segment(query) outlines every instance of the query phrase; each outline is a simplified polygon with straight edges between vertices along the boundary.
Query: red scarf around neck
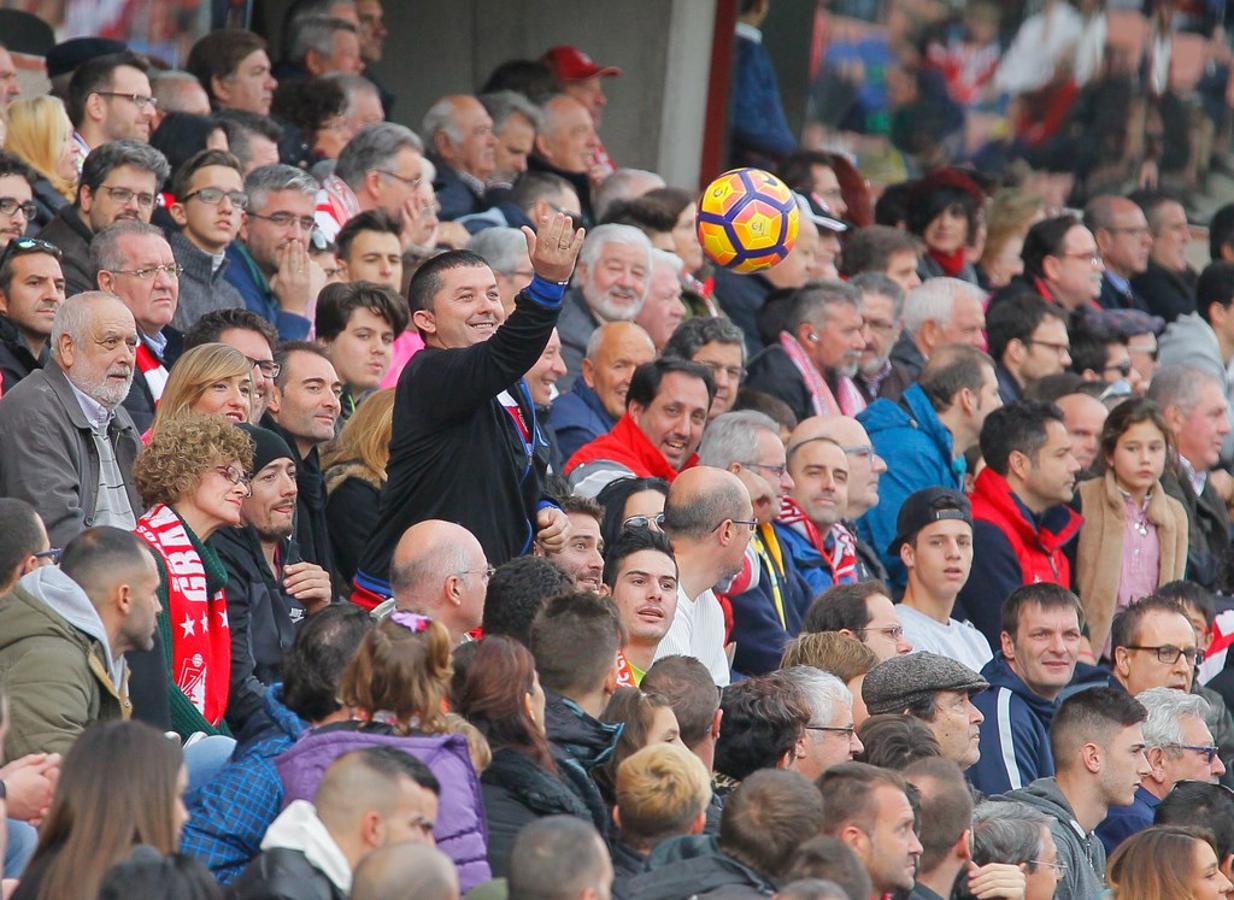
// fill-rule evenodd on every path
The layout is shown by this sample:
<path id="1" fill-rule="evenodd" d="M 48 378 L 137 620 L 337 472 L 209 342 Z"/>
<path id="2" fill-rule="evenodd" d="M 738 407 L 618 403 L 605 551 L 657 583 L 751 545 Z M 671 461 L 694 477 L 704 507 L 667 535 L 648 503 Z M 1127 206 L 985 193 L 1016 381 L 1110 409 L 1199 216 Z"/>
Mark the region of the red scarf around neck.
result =
<path id="1" fill-rule="evenodd" d="M 161 558 L 166 575 L 166 610 L 172 636 L 172 681 L 208 722 L 215 726 L 222 720 L 229 698 L 231 642 L 225 596 L 222 588 L 210 595 L 205 565 L 186 525 L 170 507 L 159 503 L 138 520 L 135 532 L 149 544 Z"/>
<path id="2" fill-rule="evenodd" d="M 967 248 L 962 246 L 953 252 L 946 255 L 932 248 L 927 248 L 928 255 L 940 266 L 947 277 L 959 277 L 967 262 Z"/>

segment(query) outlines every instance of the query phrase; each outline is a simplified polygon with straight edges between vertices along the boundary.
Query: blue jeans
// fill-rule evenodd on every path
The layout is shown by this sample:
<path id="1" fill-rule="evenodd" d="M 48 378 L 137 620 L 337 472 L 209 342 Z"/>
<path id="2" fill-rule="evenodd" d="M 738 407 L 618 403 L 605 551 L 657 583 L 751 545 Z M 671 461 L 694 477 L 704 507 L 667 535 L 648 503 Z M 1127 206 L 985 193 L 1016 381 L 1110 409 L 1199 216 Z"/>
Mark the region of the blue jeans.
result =
<path id="1" fill-rule="evenodd" d="M 3 878 L 19 878 L 37 846 L 38 832 L 26 822 L 9 818 L 6 822 L 6 843 L 4 855 Z"/>
<path id="2" fill-rule="evenodd" d="M 186 748 L 183 753 L 185 765 L 188 771 L 188 790 L 193 790 L 206 782 L 229 761 L 237 743 L 234 738 L 221 735 L 212 735 L 203 738 Z"/>

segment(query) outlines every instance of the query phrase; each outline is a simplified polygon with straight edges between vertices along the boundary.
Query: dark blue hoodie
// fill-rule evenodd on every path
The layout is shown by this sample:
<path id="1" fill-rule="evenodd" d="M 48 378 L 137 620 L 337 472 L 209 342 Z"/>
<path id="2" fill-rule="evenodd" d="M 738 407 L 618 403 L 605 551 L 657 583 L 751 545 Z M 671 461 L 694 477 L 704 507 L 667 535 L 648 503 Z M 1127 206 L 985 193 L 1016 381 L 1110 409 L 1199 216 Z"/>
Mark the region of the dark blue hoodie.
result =
<path id="1" fill-rule="evenodd" d="M 991 684 L 989 689 L 973 697 L 972 701 L 985 717 L 980 729 L 980 760 L 966 771 L 967 779 L 978 789 L 989 796 L 1025 787 L 1037 779 L 1054 775 L 1055 767 L 1049 741 L 1049 727 L 1058 704 L 1034 694 L 1011 668 L 999 650 L 980 673 Z"/>

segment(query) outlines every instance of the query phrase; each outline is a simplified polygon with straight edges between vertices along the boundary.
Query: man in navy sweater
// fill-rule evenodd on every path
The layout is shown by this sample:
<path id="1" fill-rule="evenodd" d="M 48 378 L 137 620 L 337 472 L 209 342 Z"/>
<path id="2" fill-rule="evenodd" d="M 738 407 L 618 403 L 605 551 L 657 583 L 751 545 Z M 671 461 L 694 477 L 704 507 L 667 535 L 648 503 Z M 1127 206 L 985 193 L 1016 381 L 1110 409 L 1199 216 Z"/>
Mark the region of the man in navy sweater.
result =
<path id="1" fill-rule="evenodd" d="M 548 551 L 563 548 L 568 530 L 568 517 L 541 492 L 548 452 L 523 375 L 538 360 L 553 333 L 564 292 L 583 240 L 583 230 L 572 231 L 568 217 L 557 213 L 540 226 L 538 234 L 524 228 L 535 277 L 517 297 L 514 312 L 506 319 L 493 273 L 480 257 L 467 251 L 453 251 L 434 258 L 417 270 L 410 287 L 412 318 L 427 344 L 404 369 L 397 388 L 388 478 L 381 495 L 378 520 L 356 574 L 356 602 L 369 607 L 390 596 L 388 577 L 393 550 L 406 528 L 430 518 L 462 524 L 478 538 L 491 565 L 498 566 L 530 551 L 534 541 Z M 460 572 L 459 578 L 485 577 L 485 572 Z"/>

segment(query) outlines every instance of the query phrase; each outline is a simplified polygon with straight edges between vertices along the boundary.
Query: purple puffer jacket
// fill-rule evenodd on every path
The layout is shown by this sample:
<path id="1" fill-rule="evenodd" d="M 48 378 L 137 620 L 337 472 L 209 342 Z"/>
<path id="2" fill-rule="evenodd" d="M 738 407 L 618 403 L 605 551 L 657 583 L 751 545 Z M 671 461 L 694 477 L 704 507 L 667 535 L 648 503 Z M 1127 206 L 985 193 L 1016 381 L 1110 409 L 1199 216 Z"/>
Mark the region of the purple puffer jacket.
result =
<path id="1" fill-rule="evenodd" d="M 312 800 L 327 768 L 339 756 L 350 751 L 385 745 L 402 749 L 424 762 L 439 780 L 441 790 L 434 836 L 438 848 L 456 864 L 462 893 L 492 878 L 487 856 L 488 836 L 481 787 L 469 755 L 466 739 L 460 735 L 400 737 L 347 730 L 308 734 L 277 758 L 275 764 L 285 789 L 283 808 L 296 799 Z"/>

